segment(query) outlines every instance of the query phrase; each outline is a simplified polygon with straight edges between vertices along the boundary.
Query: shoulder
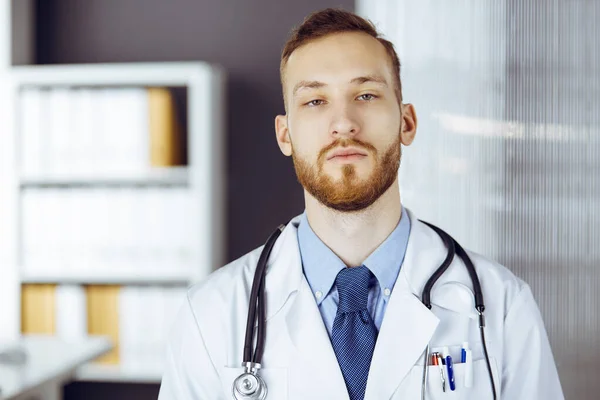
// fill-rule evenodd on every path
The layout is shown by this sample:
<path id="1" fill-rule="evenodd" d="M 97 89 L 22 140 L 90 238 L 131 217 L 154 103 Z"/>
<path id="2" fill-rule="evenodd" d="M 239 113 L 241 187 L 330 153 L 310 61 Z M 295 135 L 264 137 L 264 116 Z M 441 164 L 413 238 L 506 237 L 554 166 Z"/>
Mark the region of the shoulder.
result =
<path id="1" fill-rule="evenodd" d="M 524 293 L 530 293 L 530 289 L 528 284 L 507 267 L 494 260 L 476 252 L 470 250 L 466 250 L 474 265 L 484 294 L 489 293 L 490 295 L 486 296 L 486 303 L 493 304 L 499 309 L 504 317 L 508 314 L 512 307 Z"/>
<path id="2" fill-rule="evenodd" d="M 447 255 L 448 250 L 439 234 L 425 223 L 417 218 L 411 211 L 407 210 L 411 219 L 411 231 L 405 259 L 405 267 L 409 269 L 406 273 L 411 281 L 416 294 L 421 294 L 427 281 L 435 275 L 437 269 L 443 262 Z M 489 257 L 464 247 L 473 265 L 482 290 L 486 310 L 492 311 L 501 318 L 506 314 L 521 291 L 527 287 L 526 283 L 505 266 Z M 439 282 L 434 285 L 432 291 L 432 302 L 438 295 L 438 300 L 452 305 L 452 308 L 461 308 L 461 304 L 466 309 L 473 309 L 473 303 L 474 289 L 472 280 L 464 260 L 456 254 L 447 270 L 440 276 Z M 457 285 L 463 288 L 460 292 L 466 296 L 463 302 L 457 301 L 455 290 L 449 290 Z"/>
<path id="3" fill-rule="evenodd" d="M 248 253 L 213 272 L 205 278 L 188 289 L 186 301 L 180 314 L 178 329 L 182 331 L 178 334 L 189 349 L 202 343 L 205 353 L 217 370 L 226 365 L 230 364 L 229 360 L 228 343 L 242 342 L 245 329 L 245 320 L 248 301 L 257 260 L 262 248 L 258 248 Z M 195 357 L 203 357 L 200 353 Z"/>
<path id="4" fill-rule="evenodd" d="M 223 305 L 232 300 L 232 293 L 242 291 L 246 288 L 250 289 L 260 253 L 263 247 L 261 246 L 209 274 L 206 278 L 188 288 L 188 298 L 191 306 L 194 311 L 201 310 L 208 307 L 218 307 Z"/>
<path id="5" fill-rule="evenodd" d="M 244 343 L 250 296 L 258 261 L 265 246 L 261 246 L 213 272 L 204 279 L 189 288 L 187 294 L 187 318 L 190 322 L 187 326 L 194 326 L 205 346 L 215 366 L 235 365 L 242 359 L 241 348 L 232 348 L 231 343 Z M 291 291 L 288 287 L 298 280 L 292 279 L 292 270 L 301 275 L 297 245 L 296 228 L 293 224 L 288 224 L 273 247 L 266 266 L 265 285 L 267 307 L 267 319 L 270 313 L 276 313 L 288 299 L 284 292 Z"/>
<path id="6" fill-rule="evenodd" d="M 220 307 L 238 307 L 247 304 L 259 259 L 264 249 L 264 245 L 254 249 L 237 259 L 213 272 L 201 281 L 189 288 L 188 295 L 191 305 L 194 310 L 214 309 Z M 267 260 L 265 282 L 265 290 L 270 293 L 281 289 L 278 283 L 282 282 L 287 283 L 291 267 L 300 267 L 297 232 L 300 216 L 296 216 L 284 228 L 280 225 L 277 238 L 271 249 Z M 301 273 L 301 267 L 297 269 Z M 267 296 L 267 302 L 271 296 Z"/>

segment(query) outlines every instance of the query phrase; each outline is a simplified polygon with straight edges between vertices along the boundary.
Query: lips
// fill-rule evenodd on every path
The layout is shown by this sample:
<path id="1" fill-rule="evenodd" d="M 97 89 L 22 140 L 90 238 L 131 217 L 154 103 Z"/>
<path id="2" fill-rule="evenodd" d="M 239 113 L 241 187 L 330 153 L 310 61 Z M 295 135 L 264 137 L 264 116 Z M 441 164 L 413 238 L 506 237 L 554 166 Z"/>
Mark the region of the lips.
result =
<path id="1" fill-rule="evenodd" d="M 330 160 L 337 157 L 359 156 L 367 156 L 366 152 L 363 151 L 358 149 L 350 148 L 344 148 L 342 149 L 338 149 L 333 151 L 327 158 L 327 160 Z"/>

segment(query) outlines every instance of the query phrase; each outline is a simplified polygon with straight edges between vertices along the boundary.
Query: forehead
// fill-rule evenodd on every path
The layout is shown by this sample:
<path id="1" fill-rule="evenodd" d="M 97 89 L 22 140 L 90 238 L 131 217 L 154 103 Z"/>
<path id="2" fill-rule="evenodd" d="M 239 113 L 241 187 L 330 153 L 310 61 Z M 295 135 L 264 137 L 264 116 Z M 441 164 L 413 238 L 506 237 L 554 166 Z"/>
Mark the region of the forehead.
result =
<path id="1" fill-rule="evenodd" d="M 356 32 L 346 32 L 330 35 L 310 42 L 295 50 L 289 58 L 284 70 L 285 78 L 285 91 L 291 90 L 297 82 L 305 80 L 314 80 L 334 85 L 338 83 L 347 83 L 352 79 L 358 76 L 377 75 L 383 76 L 391 86 L 392 82 L 391 62 L 383 45 L 376 39 L 364 33 Z"/>

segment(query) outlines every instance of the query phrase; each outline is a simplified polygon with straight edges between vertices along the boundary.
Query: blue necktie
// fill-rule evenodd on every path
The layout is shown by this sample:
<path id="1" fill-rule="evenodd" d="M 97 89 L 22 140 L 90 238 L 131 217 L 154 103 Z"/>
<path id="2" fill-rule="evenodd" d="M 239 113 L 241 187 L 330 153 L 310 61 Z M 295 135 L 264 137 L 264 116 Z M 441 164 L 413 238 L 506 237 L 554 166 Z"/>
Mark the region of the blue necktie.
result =
<path id="1" fill-rule="evenodd" d="M 364 400 L 366 385 L 372 357 L 377 337 L 377 329 L 367 309 L 369 286 L 369 281 L 373 275 L 365 265 L 359 267 L 345 268 L 338 273 L 335 283 L 339 294 L 339 303 L 332 330 L 332 344 L 347 387 L 350 400 Z"/>

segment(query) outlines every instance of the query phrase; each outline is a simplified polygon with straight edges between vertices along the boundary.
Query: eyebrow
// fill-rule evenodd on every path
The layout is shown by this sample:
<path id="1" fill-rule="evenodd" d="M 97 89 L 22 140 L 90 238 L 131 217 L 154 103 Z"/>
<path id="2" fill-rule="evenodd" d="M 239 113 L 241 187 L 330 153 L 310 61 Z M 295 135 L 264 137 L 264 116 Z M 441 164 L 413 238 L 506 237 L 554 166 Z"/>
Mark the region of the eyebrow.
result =
<path id="1" fill-rule="evenodd" d="M 366 83 L 373 82 L 387 87 L 388 84 L 385 78 L 380 75 L 367 75 L 354 78 L 349 82 L 352 84 L 356 84 L 360 85 Z M 294 87 L 293 92 L 294 97 L 300 89 L 317 89 L 328 85 L 324 83 L 319 81 L 308 81 L 304 80 L 297 83 Z"/>
<path id="2" fill-rule="evenodd" d="M 361 84 L 371 82 L 380 84 L 385 86 L 389 86 L 385 78 L 380 75 L 368 75 L 366 76 L 358 77 L 351 80 L 350 83 L 354 83 Z"/>

